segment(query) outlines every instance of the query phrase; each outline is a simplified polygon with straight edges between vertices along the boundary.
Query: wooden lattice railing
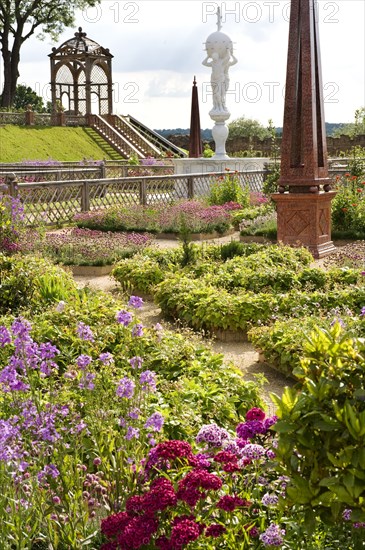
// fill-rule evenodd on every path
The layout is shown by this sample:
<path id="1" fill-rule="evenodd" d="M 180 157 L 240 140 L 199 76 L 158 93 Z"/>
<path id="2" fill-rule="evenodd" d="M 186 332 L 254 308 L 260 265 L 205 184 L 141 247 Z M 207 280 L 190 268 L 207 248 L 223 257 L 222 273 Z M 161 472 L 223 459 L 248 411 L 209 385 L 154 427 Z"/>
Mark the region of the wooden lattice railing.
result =
<path id="1" fill-rule="evenodd" d="M 161 155 L 161 150 L 152 144 L 129 123 L 123 118 L 117 115 L 105 115 L 103 118 L 121 134 L 123 138 L 125 138 L 138 149 L 140 158 L 144 158 L 150 156 L 155 157 Z"/>
<path id="2" fill-rule="evenodd" d="M 14 181 L 9 181 L 8 190 L 11 195 L 20 199 L 24 207 L 25 223 L 30 226 L 45 225 L 70 222 L 76 213 L 90 210 L 107 208 L 113 206 L 125 206 L 139 204 L 145 205 L 152 204 L 169 204 L 177 200 L 203 197 L 208 195 L 211 185 L 221 176 L 227 176 L 225 172 L 219 173 L 180 175 L 168 175 L 145 177 L 135 177 L 55 182 L 27 183 L 18 183 Z M 259 191 L 262 187 L 263 180 L 267 172 L 256 172 L 236 173 L 243 187 L 248 185 L 251 191 Z"/>
<path id="3" fill-rule="evenodd" d="M 109 123 L 98 115 L 91 114 L 93 115 L 87 115 L 88 121 L 88 125 L 92 128 L 108 142 L 119 154 L 125 158 L 128 158 L 133 155 L 141 156 L 137 148 L 125 138 L 121 136 L 119 132 L 112 127 Z"/>

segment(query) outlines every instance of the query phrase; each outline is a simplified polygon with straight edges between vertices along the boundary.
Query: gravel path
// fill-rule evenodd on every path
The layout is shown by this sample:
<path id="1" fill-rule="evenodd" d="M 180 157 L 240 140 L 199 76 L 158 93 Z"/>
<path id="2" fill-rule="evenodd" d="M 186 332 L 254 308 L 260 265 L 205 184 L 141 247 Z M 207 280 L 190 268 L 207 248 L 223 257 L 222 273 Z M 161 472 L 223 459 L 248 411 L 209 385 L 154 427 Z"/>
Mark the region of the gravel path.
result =
<path id="1" fill-rule="evenodd" d="M 262 396 L 267 405 L 270 413 L 274 413 L 274 407 L 270 397 L 270 393 L 281 395 L 284 387 L 293 383 L 290 379 L 288 379 L 265 363 L 259 361 L 259 355 L 250 343 L 246 342 L 239 343 L 231 342 L 223 342 L 217 341 L 207 341 L 214 352 L 223 354 L 225 361 L 230 362 L 241 369 L 246 379 L 253 380 L 257 374 L 263 374 L 267 381 L 264 386 Z M 117 282 L 109 276 L 90 277 L 78 276 L 74 277 L 80 287 L 88 285 L 92 288 L 118 294 L 120 287 Z M 150 326 L 158 322 L 173 329 L 177 329 L 173 325 L 166 323 L 161 314 L 160 308 L 152 301 L 145 300 L 144 305 L 139 311 L 138 315 L 141 320 L 146 326 Z M 159 248 L 172 248 L 179 245 L 179 241 L 164 240 L 160 240 L 156 243 Z M 227 243 L 231 241 L 240 239 L 237 231 L 235 234 L 210 241 L 212 243 Z"/>

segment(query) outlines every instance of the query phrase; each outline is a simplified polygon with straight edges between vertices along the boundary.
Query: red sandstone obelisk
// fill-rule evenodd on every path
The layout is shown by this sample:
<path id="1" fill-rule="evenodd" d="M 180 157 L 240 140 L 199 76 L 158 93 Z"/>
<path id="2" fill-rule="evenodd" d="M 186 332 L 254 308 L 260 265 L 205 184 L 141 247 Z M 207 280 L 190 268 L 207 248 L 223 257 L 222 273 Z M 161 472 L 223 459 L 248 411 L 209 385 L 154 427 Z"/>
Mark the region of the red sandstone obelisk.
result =
<path id="1" fill-rule="evenodd" d="M 283 133 L 281 151 L 281 170 L 277 193 L 271 195 L 277 206 L 278 230 L 278 241 L 295 246 L 302 245 L 308 248 L 315 258 L 320 258 L 336 250 L 331 240 L 331 201 L 336 193 L 330 191 L 330 180 L 328 176 L 327 151 L 319 41 L 317 3 L 312 0 L 291 0 L 291 6 L 284 114 Z"/>

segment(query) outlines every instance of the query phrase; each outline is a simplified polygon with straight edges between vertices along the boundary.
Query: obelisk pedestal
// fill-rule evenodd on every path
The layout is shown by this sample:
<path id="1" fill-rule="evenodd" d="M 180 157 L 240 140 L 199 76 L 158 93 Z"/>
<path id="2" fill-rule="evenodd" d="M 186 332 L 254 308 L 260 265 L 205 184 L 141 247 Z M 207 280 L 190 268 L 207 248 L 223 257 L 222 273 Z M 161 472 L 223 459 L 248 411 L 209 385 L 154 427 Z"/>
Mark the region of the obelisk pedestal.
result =
<path id="1" fill-rule="evenodd" d="M 330 192 L 330 180 L 328 176 L 327 151 L 319 42 L 318 23 L 315 2 L 311 0 L 291 0 L 291 4 L 283 133 L 281 149 L 281 169 L 278 190 L 272 197 L 277 206 L 278 228 L 278 240 L 285 244 L 306 246 L 316 259 L 333 252 L 335 248 L 331 240 L 331 202 L 336 192 Z"/>

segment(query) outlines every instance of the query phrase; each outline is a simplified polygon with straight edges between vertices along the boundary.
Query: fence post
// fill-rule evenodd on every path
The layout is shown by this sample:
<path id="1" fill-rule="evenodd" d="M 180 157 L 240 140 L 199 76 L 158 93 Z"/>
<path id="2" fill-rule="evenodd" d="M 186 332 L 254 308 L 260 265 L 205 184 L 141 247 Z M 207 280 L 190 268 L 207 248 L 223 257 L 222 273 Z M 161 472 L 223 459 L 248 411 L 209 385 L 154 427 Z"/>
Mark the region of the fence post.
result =
<path id="1" fill-rule="evenodd" d="M 106 170 L 105 163 L 103 160 L 100 165 L 100 179 L 105 179 L 106 177 Z"/>
<path id="2" fill-rule="evenodd" d="M 28 104 L 27 106 L 27 110 L 25 112 L 25 124 L 28 125 L 34 125 L 34 122 L 35 114 L 32 109 L 32 105 Z"/>
<path id="3" fill-rule="evenodd" d="M 140 204 L 144 206 L 146 206 L 147 202 L 146 183 L 144 180 L 140 180 L 139 185 Z"/>
<path id="4" fill-rule="evenodd" d="M 88 181 L 84 181 L 82 185 L 81 202 L 81 210 L 82 212 L 86 212 L 90 210 L 90 204 L 89 187 L 89 183 Z"/>
<path id="5" fill-rule="evenodd" d="M 16 198 L 18 195 L 18 191 L 17 184 L 18 182 L 17 177 L 15 173 L 11 173 L 7 174 L 5 179 L 5 183 L 8 187 L 8 194 L 13 197 Z"/>
<path id="6" fill-rule="evenodd" d="M 193 176 L 188 176 L 187 181 L 187 197 L 190 201 L 191 200 L 194 198 L 194 180 Z"/>

